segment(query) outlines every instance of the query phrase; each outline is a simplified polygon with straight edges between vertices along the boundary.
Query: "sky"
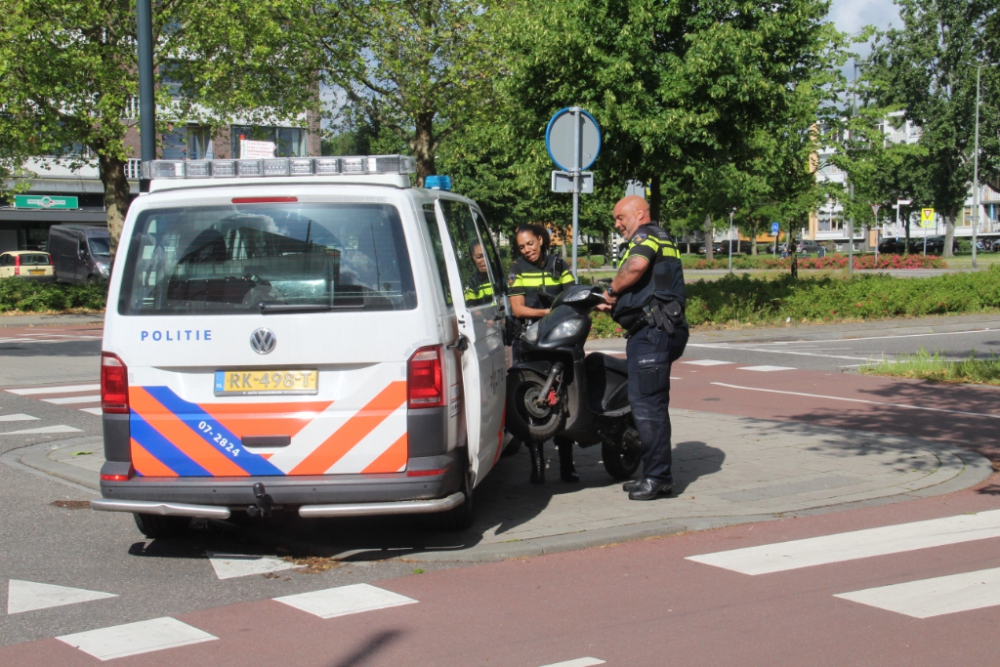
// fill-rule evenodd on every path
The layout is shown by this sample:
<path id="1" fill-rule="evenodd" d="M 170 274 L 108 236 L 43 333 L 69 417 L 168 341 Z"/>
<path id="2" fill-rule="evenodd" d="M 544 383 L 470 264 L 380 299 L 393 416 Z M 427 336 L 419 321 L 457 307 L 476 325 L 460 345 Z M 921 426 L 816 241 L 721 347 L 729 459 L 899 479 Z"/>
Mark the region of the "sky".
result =
<path id="1" fill-rule="evenodd" d="M 898 9 L 891 0 L 832 0 L 830 16 L 837 28 L 844 32 L 855 33 L 866 25 L 873 25 L 884 30 L 892 25 L 900 28 L 900 23 Z"/>

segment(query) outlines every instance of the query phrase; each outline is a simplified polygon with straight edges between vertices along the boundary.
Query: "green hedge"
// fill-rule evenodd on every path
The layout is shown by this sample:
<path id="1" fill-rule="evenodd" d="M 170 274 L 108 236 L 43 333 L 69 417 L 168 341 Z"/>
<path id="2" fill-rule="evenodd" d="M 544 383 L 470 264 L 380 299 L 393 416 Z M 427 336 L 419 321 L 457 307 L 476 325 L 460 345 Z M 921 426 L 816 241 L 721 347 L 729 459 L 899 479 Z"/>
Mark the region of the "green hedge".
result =
<path id="1" fill-rule="evenodd" d="M 0 312 L 33 312 L 77 310 L 94 310 L 99 311 L 105 308 L 107 293 L 107 283 L 92 285 L 66 285 L 52 282 L 42 283 L 15 277 L 0 279 Z"/>
<path id="2" fill-rule="evenodd" d="M 778 324 L 786 321 L 809 322 L 877 319 L 893 317 L 911 317 L 950 313 L 974 313 L 1000 309 L 1000 266 L 995 265 L 985 272 L 958 273 L 927 278 L 897 278 L 885 275 L 865 275 L 847 279 L 831 277 L 793 280 L 788 275 L 772 280 L 743 275 L 727 276 L 711 282 L 702 280 L 687 285 L 687 317 L 691 325 L 733 325 Z M 593 331 L 594 338 L 621 335 L 616 325 L 603 315 L 597 315 Z"/>

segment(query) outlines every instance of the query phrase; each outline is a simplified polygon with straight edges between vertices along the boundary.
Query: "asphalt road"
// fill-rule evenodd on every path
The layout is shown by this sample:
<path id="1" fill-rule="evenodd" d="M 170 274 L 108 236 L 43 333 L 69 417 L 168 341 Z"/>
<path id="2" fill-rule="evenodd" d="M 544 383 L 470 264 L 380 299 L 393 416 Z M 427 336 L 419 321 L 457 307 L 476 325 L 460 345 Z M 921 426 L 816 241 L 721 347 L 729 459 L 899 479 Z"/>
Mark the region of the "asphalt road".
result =
<path id="1" fill-rule="evenodd" d="M 76 438 L 83 444 L 100 435 L 100 418 L 85 411 L 88 403 L 49 403 L 51 394 L 17 394 L 9 390 L 96 383 L 100 343 L 91 324 L 0 328 L 0 487 L 11 505 L 0 522 L 0 648 L 0 665 L 92 665 L 98 660 L 54 637 L 158 618 L 176 619 L 213 639 L 121 660 L 122 664 L 315 665 L 549 665 L 589 657 L 613 664 L 927 664 L 987 664 L 1000 608 L 995 605 L 923 621 L 832 596 L 892 584 L 1000 567 L 995 555 L 998 537 L 759 577 L 750 576 L 687 560 L 688 556 L 1000 507 L 997 486 L 892 506 L 746 526 L 489 565 L 399 559 L 390 551 L 356 563 L 331 560 L 294 549 L 275 551 L 275 540 L 241 524 L 201 523 L 182 541 L 144 540 L 127 515 L 95 513 L 81 508 L 94 491 L 19 465 L 19 453 Z M 673 407 L 938 440 L 973 448 L 996 461 L 996 388 L 940 388 L 849 373 L 870 358 L 913 352 L 922 347 L 955 357 L 1000 350 L 1000 316 L 696 333 L 684 361 L 673 368 Z M 324 619 L 272 599 L 354 585 L 366 583 L 416 601 L 405 605 Z M 27 611 L 15 607 L 56 592 L 15 590 L 15 581 L 51 584 L 117 596 Z M 335 524 L 334 529 L 368 531 L 403 529 L 390 520 Z M 266 572 L 237 577 L 253 556 L 265 556 Z M 598 341 L 593 347 L 614 351 L 622 342 Z M 935 638 L 962 636 L 961 648 Z M 17 414 L 36 419 L 3 420 Z"/>

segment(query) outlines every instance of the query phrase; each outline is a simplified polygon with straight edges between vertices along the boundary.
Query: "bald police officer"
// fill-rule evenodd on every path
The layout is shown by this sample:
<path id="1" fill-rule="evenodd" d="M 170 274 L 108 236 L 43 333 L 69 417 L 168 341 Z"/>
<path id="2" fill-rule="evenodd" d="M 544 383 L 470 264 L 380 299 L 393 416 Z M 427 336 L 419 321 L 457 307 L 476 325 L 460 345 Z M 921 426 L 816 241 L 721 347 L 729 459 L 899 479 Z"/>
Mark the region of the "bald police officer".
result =
<path id="1" fill-rule="evenodd" d="M 620 200 L 613 210 L 615 228 L 630 243 L 618 271 L 607 293 L 613 319 L 627 332 L 628 396 L 642 448 L 643 478 L 625 483 L 624 489 L 632 500 L 651 500 L 672 490 L 671 453 L 671 425 L 668 411 L 671 363 L 682 355 L 688 339 L 688 327 L 684 314 L 685 297 L 683 273 L 679 250 L 668 233 L 651 221 L 648 204 L 643 198 L 633 195 Z"/>

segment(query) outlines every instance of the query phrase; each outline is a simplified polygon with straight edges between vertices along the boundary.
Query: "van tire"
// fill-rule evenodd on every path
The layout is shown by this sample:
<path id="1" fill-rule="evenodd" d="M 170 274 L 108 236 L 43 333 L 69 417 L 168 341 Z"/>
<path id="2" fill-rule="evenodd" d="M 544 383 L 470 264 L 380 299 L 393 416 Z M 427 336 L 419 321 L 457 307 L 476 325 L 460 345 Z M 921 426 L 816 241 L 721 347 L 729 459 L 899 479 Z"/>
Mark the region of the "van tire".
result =
<path id="1" fill-rule="evenodd" d="M 465 496 L 464 502 L 460 505 L 445 512 L 430 515 L 433 527 L 437 530 L 451 532 L 461 532 L 470 528 L 473 524 L 475 511 L 474 500 L 474 490 L 471 479 L 471 471 L 468 461 L 467 449 L 465 454 L 462 475 L 463 482 L 460 490 Z"/>
<path id="2" fill-rule="evenodd" d="M 536 372 L 524 369 L 517 369 L 509 374 L 507 381 L 507 404 L 508 408 L 507 421 L 507 429 L 522 440 L 528 442 L 543 443 L 551 438 L 561 430 L 565 422 L 565 412 L 562 405 L 558 404 L 541 412 L 537 407 L 531 408 L 527 402 L 544 386 L 545 378 Z"/>
<path id="3" fill-rule="evenodd" d="M 191 522 L 191 517 L 175 516 L 165 516 L 149 514 L 134 513 L 133 517 L 138 528 L 148 539 L 170 539 L 182 537 L 186 532 Z"/>

